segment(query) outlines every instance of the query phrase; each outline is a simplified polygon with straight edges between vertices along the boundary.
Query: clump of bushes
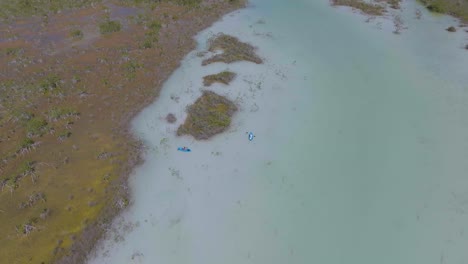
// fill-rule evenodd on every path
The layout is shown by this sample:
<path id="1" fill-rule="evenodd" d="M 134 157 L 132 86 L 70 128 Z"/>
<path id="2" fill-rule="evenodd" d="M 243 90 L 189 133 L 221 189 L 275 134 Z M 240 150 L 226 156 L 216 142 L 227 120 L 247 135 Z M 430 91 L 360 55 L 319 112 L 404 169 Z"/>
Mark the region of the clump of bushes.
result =
<path id="1" fill-rule="evenodd" d="M 17 152 L 17 154 L 24 154 L 28 153 L 32 150 L 36 148 L 40 143 L 41 142 L 36 142 L 33 140 L 29 138 L 24 138 L 19 145 Z"/>
<path id="2" fill-rule="evenodd" d="M 57 140 L 61 142 L 65 140 L 71 136 L 73 134 L 69 131 L 65 131 L 61 133 L 60 133 L 57 138 Z"/>
<path id="3" fill-rule="evenodd" d="M 171 124 L 176 122 L 177 120 L 177 119 L 174 114 L 170 113 L 166 116 L 166 120 L 169 124 L 170 122 Z"/>
<path id="4" fill-rule="evenodd" d="M 80 115 L 80 113 L 76 110 L 72 108 L 67 108 L 55 107 L 51 109 L 50 109 L 47 114 L 47 117 L 49 121 L 57 121 L 57 120 L 69 117 L 76 117 Z"/>
<path id="5" fill-rule="evenodd" d="M 70 32 L 70 36 L 75 39 L 79 39 L 83 38 L 83 33 L 82 31 L 78 29 L 75 29 Z"/>
<path id="6" fill-rule="evenodd" d="M 143 65 L 133 60 L 131 60 L 123 64 L 124 69 L 126 73 L 125 74 L 126 78 L 131 80 L 135 79 L 137 70 L 143 67 Z"/>
<path id="7" fill-rule="evenodd" d="M 28 137 L 39 136 L 43 135 L 48 124 L 45 119 L 35 117 L 31 119 L 26 123 L 26 126 Z"/>
<path id="8" fill-rule="evenodd" d="M 33 140 L 29 138 L 25 138 L 20 144 L 20 148 L 22 149 L 26 149 L 30 147 L 35 143 L 34 140 Z"/>
<path id="9" fill-rule="evenodd" d="M 44 220 L 48 218 L 51 214 L 51 210 L 47 208 L 44 208 L 41 213 L 40 216 L 41 219 Z"/>
<path id="10" fill-rule="evenodd" d="M 61 88 L 61 81 L 60 77 L 55 74 L 50 74 L 41 80 L 39 84 L 41 92 L 44 94 L 53 93 L 58 92 Z"/>
<path id="11" fill-rule="evenodd" d="M 192 135 L 195 139 L 200 140 L 207 139 L 226 130 L 230 125 L 232 115 L 237 111 L 237 107 L 230 100 L 211 91 L 204 91 L 203 95 L 199 98 L 198 98 L 194 104 L 188 107 L 188 115 L 184 123 L 177 129 L 177 135 L 182 135 L 187 134 Z"/>
<path id="12" fill-rule="evenodd" d="M 22 224 L 16 226 L 16 230 L 17 232 L 25 235 L 29 235 L 29 234 L 37 229 L 37 227 L 35 226 L 38 221 L 38 219 L 36 218 L 30 218 L 29 220 Z"/>
<path id="13" fill-rule="evenodd" d="M 19 208 L 22 209 L 29 208 L 34 206 L 39 202 L 41 201 L 45 203 L 46 201 L 46 197 L 44 193 L 42 192 L 33 192 L 33 193 L 29 195 L 27 201 L 23 202 L 22 201 L 19 205 Z"/>
<path id="14" fill-rule="evenodd" d="M 210 39 L 209 44 L 209 51 L 213 52 L 222 49 L 223 53 L 215 55 L 203 61 L 201 65 L 207 65 L 211 63 L 219 62 L 230 63 L 238 61 L 248 61 L 260 64 L 263 62 L 261 58 L 255 54 L 255 48 L 249 44 L 240 41 L 235 37 L 223 34 L 220 34 Z"/>
<path id="15" fill-rule="evenodd" d="M 100 33 L 104 35 L 120 31 L 122 27 L 120 22 L 119 21 L 107 20 L 99 24 L 99 27 Z"/>
<path id="16" fill-rule="evenodd" d="M 209 86 L 214 83 L 216 82 L 226 84 L 226 85 L 230 83 L 235 77 L 237 75 L 233 72 L 228 71 L 224 71 L 217 74 L 210 75 L 206 76 L 203 77 L 203 80 L 204 86 Z"/>
<path id="17" fill-rule="evenodd" d="M 446 30 L 449 32 L 456 32 L 456 28 L 452 26 L 448 27 Z"/>
<path id="18" fill-rule="evenodd" d="M 1 52 L 8 56 L 16 56 L 20 54 L 24 51 L 22 48 L 16 47 L 7 47 L 9 48 L 5 48 L 3 52 Z"/>
<path id="19" fill-rule="evenodd" d="M 159 33 L 161 26 L 160 22 L 153 20 L 154 21 L 150 21 L 146 27 L 147 27 L 147 31 L 145 34 L 144 41 L 143 39 L 142 47 L 146 49 L 151 48 L 155 45 L 153 44 L 156 43 L 158 41 Z"/>

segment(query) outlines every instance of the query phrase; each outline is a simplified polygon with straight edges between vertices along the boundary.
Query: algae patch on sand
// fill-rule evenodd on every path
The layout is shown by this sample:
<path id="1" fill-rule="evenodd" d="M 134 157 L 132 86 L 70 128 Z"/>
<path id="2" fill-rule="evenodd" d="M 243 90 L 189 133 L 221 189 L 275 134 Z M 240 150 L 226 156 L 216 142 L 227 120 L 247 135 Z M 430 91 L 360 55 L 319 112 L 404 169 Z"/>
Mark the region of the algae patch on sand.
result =
<path id="1" fill-rule="evenodd" d="M 203 77 L 203 80 L 204 86 L 209 86 L 214 83 L 216 82 L 221 83 L 227 85 L 235 78 L 236 74 L 236 73 L 228 71 L 224 71 L 217 74 L 208 75 Z"/>
<path id="2" fill-rule="evenodd" d="M 204 91 L 203 95 L 192 105 L 188 107 L 188 115 L 185 121 L 185 123 L 180 126 L 177 131 L 177 135 L 180 136 L 186 134 L 192 135 L 195 139 L 200 140 L 207 139 L 226 130 L 230 126 L 232 114 L 237 111 L 237 107 L 230 101 L 226 98 L 210 91 Z"/>
<path id="3" fill-rule="evenodd" d="M 207 65 L 212 63 L 219 62 L 230 63 L 238 61 L 248 61 L 259 64 L 263 62 L 259 56 L 255 54 L 255 49 L 252 45 L 240 41 L 235 37 L 227 35 L 221 33 L 213 37 L 209 42 L 209 51 L 214 52 L 220 50 L 224 51 L 220 54 L 217 54 L 203 61 L 201 65 Z"/>

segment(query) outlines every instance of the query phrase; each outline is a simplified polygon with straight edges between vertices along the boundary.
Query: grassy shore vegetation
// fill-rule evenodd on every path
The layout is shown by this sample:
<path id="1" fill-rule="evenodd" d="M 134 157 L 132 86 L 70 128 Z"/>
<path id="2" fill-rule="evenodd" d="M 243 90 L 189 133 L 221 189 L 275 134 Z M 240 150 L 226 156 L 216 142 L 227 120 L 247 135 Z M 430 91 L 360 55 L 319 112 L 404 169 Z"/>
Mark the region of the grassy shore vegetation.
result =
<path id="1" fill-rule="evenodd" d="M 228 71 L 224 71 L 216 74 L 204 76 L 203 79 L 204 86 L 209 86 L 216 82 L 228 85 L 235 77 L 236 75 L 236 73 Z"/>
<path id="2" fill-rule="evenodd" d="M 391 8 L 396 9 L 400 9 L 400 6 L 401 0 L 383 0 L 383 2 L 386 2 Z"/>
<path id="3" fill-rule="evenodd" d="M 431 11 L 437 13 L 448 14 L 456 17 L 461 19 L 463 23 L 468 23 L 468 0 L 421 0 L 419 1 Z"/>
<path id="4" fill-rule="evenodd" d="M 385 14 L 387 6 L 394 9 L 399 9 L 400 7 L 401 0 L 373 0 L 369 1 L 361 0 L 331 0 L 332 5 L 339 6 L 347 6 L 360 11 L 366 14 L 374 16 L 380 16 Z M 462 23 L 468 23 L 468 0 L 419 0 L 426 8 L 433 12 L 438 13 L 451 15 L 460 19 L 461 19 Z"/>
<path id="5" fill-rule="evenodd" d="M 184 123 L 177 129 L 177 135 L 182 135 L 187 134 L 191 135 L 198 140 L 208 139 L 213 136 L 226 130 L 230 125 L 232 115 L 237 111 L 237 107 L 230 101 L 228 99 L 210 91 L 204 91 L 203 95 L 192 105 L 188 107 L 188 115 Z"/>
<path id="6" fill-rule="evenodd" d="M 385 12 L 385 7 L 379 3 L 375 3 L 361 0 L 331 0 L 332 5 L 339 6 L 347 6 L 360 11 L 366 14 L 376 16 L 380 16 L 384 14 Z"/>
<path id="7" fill-rule="evenodd" d="M 220 54 L 215 55 L 203 61 L 201 65 L 207 65 L 212 63 L 219 62 L 230 63 L 238 61 L 248 61 L 260 64 L 264 61 L 255 53 L 255 48 L 249 44 L 240 41 L 235 37 L 229 35 L 223 34 L 219 34 L 210 39 L 209 47 L 209 51 L 214 52 L 218 50 L 224 51 Z"/>
<path id="8" fill-rule="evenodd" d="M 158 95 L 158 88 L 178 65 L 180 60 L 194 47 L 192 36 L 227 12 L 239 7 L 243 3 L 220 0 L 186 1 L 138 1 L 125 4 L 125 12 L 120 12 L 121 0 L 98 1 L 38 0 L 0 0 L 0 12 L 10 19 L 0 22 L 0 31 L 5 35 L 0 44 L 0 263 L 52 263 L 57 264 L 84 263 L 85 257 L 109 227 L 114 216 L 129 204 L 127 178 L 138 159 L 141 145 L 130 136 L 128 126 L 130 119 Z M 100 35 L 100 23 L 89 17 L 104 18 L 103 22 L 120 21 L 120 28 L 108 22 Z M 144 18 L 140 24 L 132 22 L 130 17 L 140 15 Z M 44 15 L 48 17 L 49 23 L 41 23 Z M 146 38 L 151 48 L 142 46 Z"/>

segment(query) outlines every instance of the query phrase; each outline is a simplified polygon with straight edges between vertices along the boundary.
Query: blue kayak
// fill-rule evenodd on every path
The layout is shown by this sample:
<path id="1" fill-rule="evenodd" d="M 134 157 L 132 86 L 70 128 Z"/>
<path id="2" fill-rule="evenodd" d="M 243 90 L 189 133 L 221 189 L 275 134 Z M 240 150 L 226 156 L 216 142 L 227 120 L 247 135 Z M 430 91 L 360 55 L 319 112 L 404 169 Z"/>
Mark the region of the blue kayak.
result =
<path id="1" fill-rule="evenodd" d="M 187 152 L 191 152 L 191 149 L 188 148 L 178 147 L 178 151 Z"/>
<path id="2" fill-rule="evenodd" d="M 254 134 L 251 132 L 249 132 L 248 135 L 249 141 L 252 141 L 254 137 Z"/>

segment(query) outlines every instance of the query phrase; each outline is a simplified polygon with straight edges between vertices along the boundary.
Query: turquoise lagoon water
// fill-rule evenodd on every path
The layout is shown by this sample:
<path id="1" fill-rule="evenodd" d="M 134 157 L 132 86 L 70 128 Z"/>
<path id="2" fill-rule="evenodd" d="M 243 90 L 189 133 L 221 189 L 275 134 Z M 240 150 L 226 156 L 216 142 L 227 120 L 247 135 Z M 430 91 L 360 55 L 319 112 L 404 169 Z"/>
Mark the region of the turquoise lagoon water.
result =
<path id="1" fill-rule="evenodd" d="M 443 29 L 457 23 L 450 17 L 434 17 L 424 11 L 422 19 L 415 19 L 416 3 L 405 1 L 401 17 L 407 27 L 399 36 L 392 33 L 391 20 L 379 19 L 366 23 L 366 18 L 345 8 L 332 8 L 327 1 L 298 0 L 294 1 L 252 0 L 247 8 L 230 14 L 197 36 L 198 47 L 184 59 L 181 66 L 164 85 L 160 98 L 134 120 L 135 133 L 146 143 L 145 161 L 131 178 L 132 204 L 115 222 L 114 229 L 90 257 L 89 263 L 148 263 L 181 264 L 247 263 L 396 264 L 468 263 L 468 93 L 468 53 L 461 48 L 468 38 L 461 32 L 450 34 Z M 229 131 L 208 141 L 195 142 L 191 137 L 175 137 L 175 130 L 185 117 L 185 107 L 195 101 L 203 89 L 208 89 L 233 99 L 240 108 Z M 219 32 L 230 34 L 256 46 L 265 63 L 261 65 L 243 62 L 227 65 L 220 63 L 202 67 L 200 52 L 205 51 L 207 39 Z M 238 76 L 230 86 L 219 85 L 203 88 L 202 77 L 226 69 L 236 72 Z M 163 118 L 171 111 L 178 117 L 176 124 L 167 124 Z M 189 146 L 194 152 L 183 153 L 176 150 L 180 146 Z M 247 131 L 256 133 L 254 141 L 248 142 Z"/>

